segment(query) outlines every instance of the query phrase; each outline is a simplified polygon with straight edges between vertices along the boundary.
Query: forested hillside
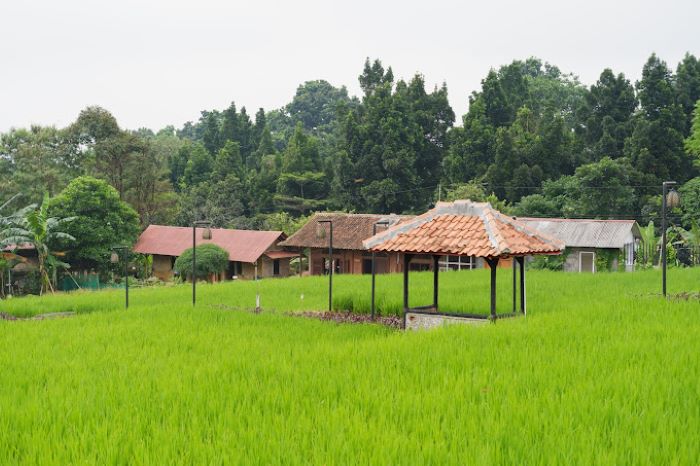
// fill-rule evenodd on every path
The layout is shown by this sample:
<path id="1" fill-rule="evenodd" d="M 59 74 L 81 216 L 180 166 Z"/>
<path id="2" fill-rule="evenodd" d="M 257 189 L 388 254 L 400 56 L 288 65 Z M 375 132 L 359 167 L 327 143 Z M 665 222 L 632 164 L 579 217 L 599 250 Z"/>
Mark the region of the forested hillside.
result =
<path id="1" fill-rule="evenodd" d="M 479 90 L 469 95 L 469 109 L 458 124 L 448 101 L 447 84 L 429 90 L 420 74 L 407 81 L 395 79 L 391 68 L 367 59 L 359 79 L 362 96 L 350 96 L 346 90 L 321 80 L 300 84 L 290 103 L 280 109 L 252 111 L 233 102 L 218 109 L 202 110 L 199 120 L 157 130 L 122 128 L 106 108 L 87 107 L 68 128 L 38 127 L 12 130 L 0 136 L 0 203 L 20 192 L 19 204 L 40 201 L 45 192 L 56 196 L 75 176 L 90 175 L 107 180 L 138 213 L 143 225 L 156 223 L 188 225 L 195 219 L 207 218 L 220 227 L 293 229 L 297 218 L 324 209 L 385 213 L 414 213 L 423 211 L 437 200 L 464 197 L 489 200 L 517 215 L 637 218 L 644 222 L 659 217 L 661 181 L 672 180 L 682 183 L 682 211 L 677 212 L 684 224 L 700 216 L 700 61 L 689 53 L 674 69 L 654 54 L 643 65 L 641 79 L 635 83 L 611 69 L 602 70 L 598 81 L 587 87 L 574 76 L 536 58 L 514 62 L 486 72 Z M 450 83 L 452 93 L 462 94 L 460 83 Z M 236 97 L 235 89 L 221 101 Z"/>

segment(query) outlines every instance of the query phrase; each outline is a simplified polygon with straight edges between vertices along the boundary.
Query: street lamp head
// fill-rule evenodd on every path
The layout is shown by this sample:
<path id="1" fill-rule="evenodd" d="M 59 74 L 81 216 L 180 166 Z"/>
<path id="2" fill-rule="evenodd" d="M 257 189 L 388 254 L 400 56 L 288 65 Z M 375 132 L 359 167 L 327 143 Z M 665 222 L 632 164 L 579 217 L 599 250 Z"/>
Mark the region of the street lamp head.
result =
<path id="1" fill-rule="evenodd" d="M 678 207 L 680 204 L 680 198 L 679 194 L 676 190 L 672 189 L 667 193 L 666 198 L 666 203 L 668 207 L 672 209 Z"/>
<path id="2" fill-rule="evenodd" d="M 110 257 L 110 262 L 114 264 L 118 263 L 119 261 L 119 256 L 116 250 L 113 250 Z"/>
<path id="3" fill-rule="evenodd" d="M 211 229 L 209 225 L 206 225 L 202 234 L 202 239 L 207 240 L 211 240 L 212 238 L 212 233 Z"/>

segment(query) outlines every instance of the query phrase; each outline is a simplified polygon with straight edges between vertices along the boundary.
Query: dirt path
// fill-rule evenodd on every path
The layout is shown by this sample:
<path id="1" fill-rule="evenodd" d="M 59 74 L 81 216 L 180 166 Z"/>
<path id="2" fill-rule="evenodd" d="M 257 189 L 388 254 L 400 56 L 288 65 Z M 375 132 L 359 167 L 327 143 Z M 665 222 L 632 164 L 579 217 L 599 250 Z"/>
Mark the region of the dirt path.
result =
<path id="1" fill-rule="evenodd" d="M 59 312 L 40 314 L 35 316 L 29 317 L 19 317 L 11 315 L 6 313 L 0 312 L 0 320 L 18 321 L 35 320 L 46 320 L 71 317 L 77 314 L 74 312 Z"/>

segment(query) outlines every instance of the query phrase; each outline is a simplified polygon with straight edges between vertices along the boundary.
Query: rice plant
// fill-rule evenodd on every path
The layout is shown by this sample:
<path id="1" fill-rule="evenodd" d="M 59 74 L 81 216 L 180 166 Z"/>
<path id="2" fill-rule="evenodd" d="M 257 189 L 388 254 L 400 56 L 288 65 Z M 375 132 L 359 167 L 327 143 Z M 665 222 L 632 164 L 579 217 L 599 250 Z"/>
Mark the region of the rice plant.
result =
<path id="1" fill-rule="evenodd" d="M 528 274 L 528 316 L 479 327 L 455 326 L 424 332 L 398 332 L 379 325 L 343 325 L 287 316 L 289 311 L 326 309 L 328 280 L 318 277 L 202 285 L 196 309 L 191 307 L 187 285 L 134 291 L 130 310 L 123 310 L 123 292 L 114 290 L 2 301 L 0 311 L 23 315 L 71 309 L 79 313 L 75 318 L 0 322 L 0 464 L 590 464 L 697 464 L 700 460 L 700 444 L 695 433 L 700 430 L 700 303 L 692 292 L 698 293 L 700 270 L 678 269 L 669 272 L 670 292 L 678 297 L 667 301 L 658 294 L 659 272 L 582 275 L 539 271 Z M 478 271 L 445 274 L 440 283 L 444 307 L 474 311 L 488 304 L 488 274 Z M 337 276 L 337 304 L 350 303 L 363 313 L 369 293 L 369 277 Z M 380 276 L 377 286 L 386 310 L 401 304 L 401 277 Z M 431 276 L 416 274 L 412 278 L 413 306 L 430 297 Z M 509 272 L 499 275 L 499 312 L 510 310 Z M 251 314 L 257 292 L 267 313 Z"/>

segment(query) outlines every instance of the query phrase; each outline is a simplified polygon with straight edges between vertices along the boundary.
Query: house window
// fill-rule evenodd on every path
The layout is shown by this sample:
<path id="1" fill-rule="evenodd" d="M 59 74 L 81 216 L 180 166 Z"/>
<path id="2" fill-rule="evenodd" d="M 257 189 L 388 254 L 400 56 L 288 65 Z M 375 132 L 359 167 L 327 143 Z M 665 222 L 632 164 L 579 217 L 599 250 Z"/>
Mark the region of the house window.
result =
<path id="1" fill-rule="evenodd" d="M 440 271 L 459 270 L 469 270 L 475 268 L 475 258 L 471 256 L 454 256 L 442 256 L 439 262 Z"/>

